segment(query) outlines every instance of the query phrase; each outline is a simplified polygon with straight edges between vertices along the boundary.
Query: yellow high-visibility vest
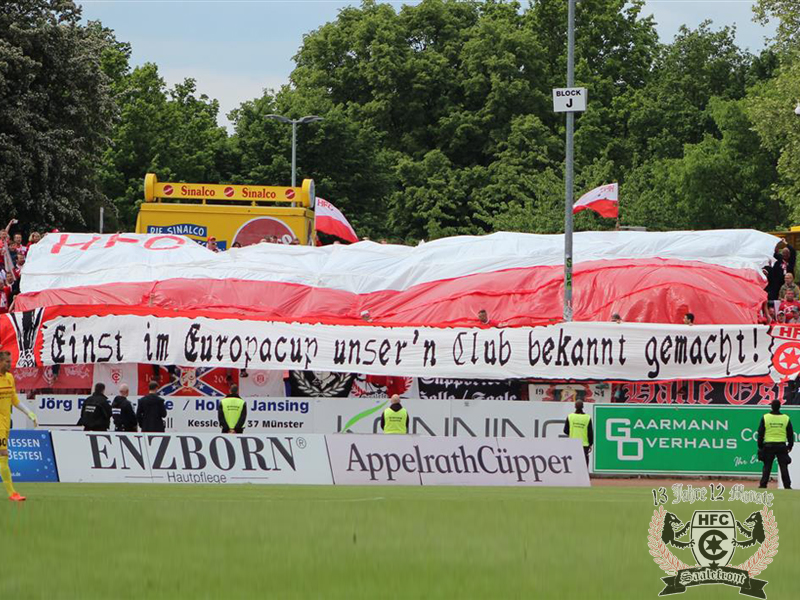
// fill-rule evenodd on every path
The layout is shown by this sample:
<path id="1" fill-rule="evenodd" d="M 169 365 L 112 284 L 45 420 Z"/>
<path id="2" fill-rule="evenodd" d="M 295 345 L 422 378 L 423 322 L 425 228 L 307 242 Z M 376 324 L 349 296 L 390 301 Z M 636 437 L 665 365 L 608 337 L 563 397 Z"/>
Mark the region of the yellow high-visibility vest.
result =
<path id="1" fill-rule="evenodd" d="M 789 416 L 785 414 L 775 414 L 769 413 L 764 415 L 765 429 L 765 443 L 776 442 L 788 442 L 787 429 L 789 422 Z"/>
<path id="2" fill-rule="evenodd" d="M 569 437 L 572 438 L 581 439 L 584 447 L 589 447 L 588 429 L 591 418 L 588 414 L 573 413 L 568 416 L 569 428 Z"/>
<path id="3" fill-rule="evenodd" d="M 239 421 L 242 411 L 245 405 L 245 401 L 241 398 L 235 397 L 226 397 L 221 400 L 221 404 L 225 421 L 228 427 L 228 429 L 233 430 Z"/>
<path id="4" fill-rule="evenodd" d="M 384 434 L 407 434 L 407 428 L 408 414 L 406 409 L 402 407 L 399 411 L 395 411 L 390 408 L 386 408 L 383 414 L 384 418 Z"/>

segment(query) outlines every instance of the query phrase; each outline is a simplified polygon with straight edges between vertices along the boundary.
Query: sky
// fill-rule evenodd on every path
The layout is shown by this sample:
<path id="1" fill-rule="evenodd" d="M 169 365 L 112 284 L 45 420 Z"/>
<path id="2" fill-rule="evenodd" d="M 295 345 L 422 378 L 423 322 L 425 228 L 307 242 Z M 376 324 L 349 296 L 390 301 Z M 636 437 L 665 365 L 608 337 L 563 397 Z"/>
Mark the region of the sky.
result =
<path id="1" fill-rule="evenodd" d="M 294 65 L 292 58 L 302 44 L 303 36 L 335 18 L 343 7 L 361 3 L 335 0 L 75 0 L 82 7 L 84 20 L 99 20 L 107 27 L 115 31 L 117 39 L 132 44 L 132 64 L 156 63 L 162 76 L 170 86 L 188 77 L 196 78 L 198 91 L 220 101 L 220 124 L 230 128 L 226 114 L 243 102 L 261 96 L 264 89 L 278 89 L 287 82 Z M 662 41 L 670 41 L 682 24 L 695 27 L 705 19 L 711 19 L 715 26 L 736 25 L 738 45 L 756 52 L 764 46 L 765 40 L 775 30 L 752 23 L 751 0 L 647 0 L 644 15 L 653 14 Z M 389 2 L 397 7 L 417 1 Z"/>

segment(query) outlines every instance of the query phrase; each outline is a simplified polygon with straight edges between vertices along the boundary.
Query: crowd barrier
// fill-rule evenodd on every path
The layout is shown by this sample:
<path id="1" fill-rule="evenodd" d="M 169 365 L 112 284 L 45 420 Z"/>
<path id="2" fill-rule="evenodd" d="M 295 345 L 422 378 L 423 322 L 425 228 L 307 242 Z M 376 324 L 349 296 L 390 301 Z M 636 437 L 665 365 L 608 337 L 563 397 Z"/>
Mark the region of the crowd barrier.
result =
<path id="1" fill-rule="evenodd" d="M 371 485 L 589 486 L 589 477 L 580 442 L 574 439 L 543 440 L 502 438 L 477 438 L 461 439 L 437 437 L 340 434 L 277 435 L 259 434 L 226 435 L 205 433 L 189 434 L 172 433 L 148 434 L 65 431 L 40 432 L 16 431 L 14 437 L 18 447 L 33 435 L 42 437 L 37 457 L 25 457 L 24 469 L 15 469 L 19 481 L 47 481 L 104 483 L 259 484 Z M 49 462 L 54 476 L 47 479 L 34 479 L 25 476 Z"/>

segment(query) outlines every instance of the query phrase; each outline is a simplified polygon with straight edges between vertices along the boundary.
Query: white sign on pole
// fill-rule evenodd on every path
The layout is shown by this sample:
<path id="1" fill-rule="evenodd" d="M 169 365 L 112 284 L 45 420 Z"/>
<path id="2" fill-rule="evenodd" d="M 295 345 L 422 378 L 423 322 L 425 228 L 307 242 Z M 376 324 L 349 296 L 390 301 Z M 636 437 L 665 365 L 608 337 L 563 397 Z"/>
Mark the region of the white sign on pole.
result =
<path id="1" fill-rule="evenodd" d="M 553 91 L 553 100 L 554 112 L 583 112 L 586 110 L 587 96 L 587 88 L 555 88 Z"/>

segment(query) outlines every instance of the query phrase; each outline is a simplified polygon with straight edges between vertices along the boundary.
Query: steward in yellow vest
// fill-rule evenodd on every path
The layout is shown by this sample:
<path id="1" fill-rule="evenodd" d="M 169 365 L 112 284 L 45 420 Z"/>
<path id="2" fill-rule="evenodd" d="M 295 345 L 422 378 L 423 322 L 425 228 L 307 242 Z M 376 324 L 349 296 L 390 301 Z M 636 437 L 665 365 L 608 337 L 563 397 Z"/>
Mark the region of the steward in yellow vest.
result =
<path id="1" fill-rule="evenodd" d="M 235 384 L 231 385 L 229 395 L 220 401 L 218 412 L 218 418 L 222 429 L 222 433 L 243 433 L 247 413 L 245 401 L 238 395 L 238 386 Z"/>
<path id="2" fill-rule="evenodd" d="M 774 460 L 777 458 L 781 477 L 785 489 L 791 489 L 791 481 L 788 469 L 791 459 L 789 455 L 793 447 L 794 441 L 794 433 L 789 416 L 780 412 L 781 404 L 780 400 L 774 400 L 771 404 L 771 412 L 764 415 L 759 425 L 757 437 L 759 458 L 764 464 L 759 488 L 766 488 L 769 481 Z"/>
<path id="3" fill-rule="evenodd" d="M 589 456 L 593 443 L 593 430 L 591 417 L 583 412 L 583 401 L 579 400 L 575 402 L 575 412 L 569 415 L 565 421 L 564 432 L 568 437 L 573 438 L 580 439 L 582 443 L 584 451 L 586 463 L 589 464 Z"/>
<path id="4" fill-rule="evenodd" d="M 409 417 L 406 409 L 401 406 L 399 395 L 396 394 L 391 397 L 391 404 L 383 413 L 381 419 L 381 427 L 385 434 L 408 434 L 408 429 Z"/>

